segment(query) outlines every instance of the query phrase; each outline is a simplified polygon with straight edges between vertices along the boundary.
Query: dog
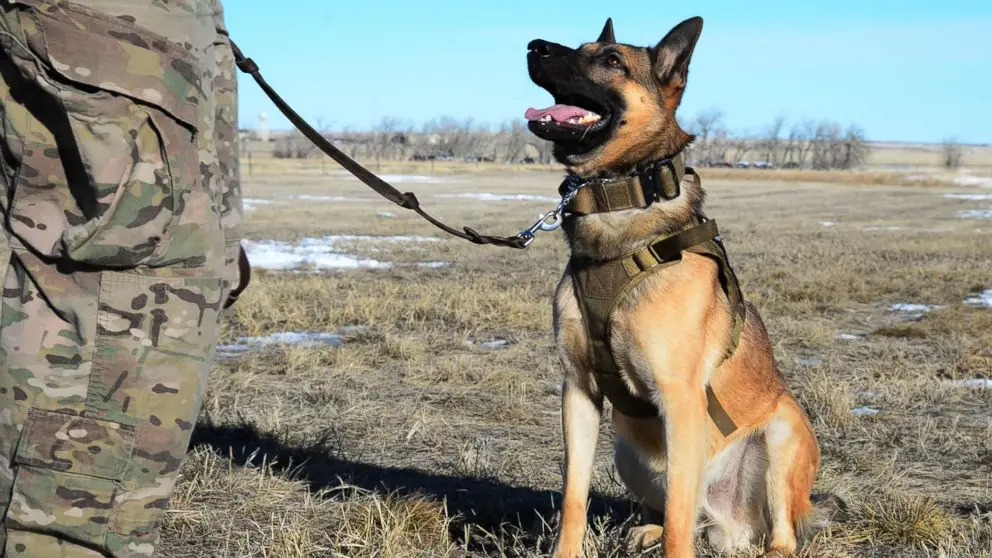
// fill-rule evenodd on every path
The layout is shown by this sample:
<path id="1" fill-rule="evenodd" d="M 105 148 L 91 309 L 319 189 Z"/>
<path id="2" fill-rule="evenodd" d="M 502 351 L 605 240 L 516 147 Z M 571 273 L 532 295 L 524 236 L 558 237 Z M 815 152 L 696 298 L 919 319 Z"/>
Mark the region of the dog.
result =
<path id="1" fill-rule="evenodd" d="M 565 457 L 562 515 L 552 556 L 570 558 L 580 555 L 587 523 L 587 502 L 604 399 L 612 402 L 616 435 L 614 457 L 619 476 L 641 505 L 643 524 L 632 530 L 629 541 L 632 551 L 662 544 L 667 558 L 694 557 L 697 520 L 710 544 L 725 553 L 764 542 L 767 557 L 793 556 L 802 524 L 811 512 L 811 489 L 819 469 L 820 449 L 809 419 L 785 385 L 775 363 L 769 337 L 756 308 L 742 301 L 714 225 L 701 211 L 705 195 L 698 175 L 673 163 L 695 138 L 680 127 L 675 115 L 686 89 L 690 60 L 703 28 L 698 16 L 679 23 L 654 47 L 642 48 L 616 42 L 610 19 L 596 41 L 573 48 L 538 39 L 528 44 L 528 71 L 533 82 L 553 95 L 555 106 L 526 111 L 530 132 L 553 143 L 554 158 L 566 167 L 567 179 L 562 191 L 594 192 L 585 196 L 585 210 L 572 203 L 562 225 L 572 256 L 554 295 L 554 332 L 564 375 L 561 404 Z M 609 312 L 594 291 L 612 296 Z M 651 273 L 638 269 L 640 255 L 646 255 Z M 685 249 L 692 242 L 704 240 L 699 250 Z M 622 273 L 615 282 L 604 269 Z"/>

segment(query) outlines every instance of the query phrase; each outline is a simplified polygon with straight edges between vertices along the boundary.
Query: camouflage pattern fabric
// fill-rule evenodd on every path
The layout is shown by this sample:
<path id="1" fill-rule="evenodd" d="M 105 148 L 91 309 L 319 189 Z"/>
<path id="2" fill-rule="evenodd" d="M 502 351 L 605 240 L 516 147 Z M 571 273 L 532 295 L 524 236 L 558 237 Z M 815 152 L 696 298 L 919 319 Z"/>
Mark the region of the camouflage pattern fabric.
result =
<path id="1" fill-rule="evenodd" d="M 222 304 L 236 280 L 242 211 L 237 163 L 236 78 L 219 0 L 0 0 L 0 174 L 0 208 L 11 247 L 0 307 L 0 511 L 0 547 L 8 557 L 152 556 L 157 540 L 157 532 L 196 421 L 217 336 Z"/>

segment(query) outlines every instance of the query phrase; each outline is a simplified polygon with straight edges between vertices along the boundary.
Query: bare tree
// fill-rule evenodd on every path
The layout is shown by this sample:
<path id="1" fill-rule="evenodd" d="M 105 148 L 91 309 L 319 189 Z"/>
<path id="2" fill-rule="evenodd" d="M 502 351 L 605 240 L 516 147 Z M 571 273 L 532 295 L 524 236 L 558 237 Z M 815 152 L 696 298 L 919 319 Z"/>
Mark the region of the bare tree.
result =
<path id="1" fill-rule="evenodd" d="M 717 158 L 713 152 L 713 136 L 720 126 L 723 119 L 723 112 L 717 109 L 709 109 L 695 115 L 688 125 L 689 131 L 695 135 L 696 139 L 690 153 L 690 159 L 695 163 L 705 166 L 709 166 L 722 159 L 722 157 Z"/>
<path id="2" fill-rule="evenodd" d="M 942 144 L 943 162 L 943 166 L 947 169 L 958 169 L 961 165 L 963 154 L 961 146 L 953 136 L 944 140 Z"/>
<path id="3" fill-rule="evenodd" d="M 729 147 L 734 150 L 730 161 L 736 164 L 741 163 L 752 146 L 752 141 L 746 132 L 733 137 L 727 142 Z"/>
<path id="4" fill-rule="evenodd" d="M 847 129 L 840 141 L 839 156 L 834 163 L 834 168 L 849 170 L 864 164 L 867 158 L 870 153 L 870 149 L 863 129 L 856 125 L 852 124 Z"/>
<path id="5" fill-rule="evenodd" d="M 785 126 L 785 118 L 779 115 L 766 127 L 758 144 L 762 160 L 775 166 L 780 166 L 784 161 L 784 155 L 782 152 L 782 140 L 781 136 Z"/>
<path id="6" fill-rule="evenodd" d="M 371 147 L 372 151 L 372 155 L 376 163 L 376 172 L 381 171 L 381 160 L 386 157 L 394 138 L 401 127 L 400 121 L 395 118 L 386 116 L 373 128 Z"/>
<path id="7" fill-rule="evenodd" d="M 711 166 L 727 162 L 727 154 L 731 146 L 733 139 L 728 130 L 721 125 L 715 128 L 711 133 L 709 144 L 706 149 L 707 156 L 704 161 L 706 166 Z"/>
<path id="8" fill-rule="evenodd" d="M 522 150 L 527 141 L 528 129 L 518 120 L 513 120 L 504 124 L 500 133 L 506 136 L 506 148 L 503 160 L 506 163 L 511 163 L 516 161 L 520 156 Z"/>

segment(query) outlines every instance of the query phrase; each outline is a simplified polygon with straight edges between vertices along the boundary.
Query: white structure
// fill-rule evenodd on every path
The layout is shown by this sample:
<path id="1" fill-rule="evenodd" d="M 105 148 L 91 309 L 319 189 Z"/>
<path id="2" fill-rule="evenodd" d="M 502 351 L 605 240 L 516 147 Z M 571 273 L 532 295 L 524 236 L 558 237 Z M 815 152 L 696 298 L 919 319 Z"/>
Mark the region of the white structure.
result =
<path id="1" fill-rule="evenodd" d="M 258 125 L 257 136 L 260 141 L 267 142 L 270 140 L 269 117 L 266 112 L 262 111 L 258 116 Z"/>

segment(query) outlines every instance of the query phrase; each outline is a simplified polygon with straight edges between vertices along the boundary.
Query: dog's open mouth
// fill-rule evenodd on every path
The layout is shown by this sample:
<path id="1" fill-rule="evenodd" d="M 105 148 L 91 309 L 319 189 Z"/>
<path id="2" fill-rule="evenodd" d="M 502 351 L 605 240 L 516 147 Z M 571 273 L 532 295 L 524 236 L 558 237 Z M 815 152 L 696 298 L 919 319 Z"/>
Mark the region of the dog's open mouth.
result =
<path id="1" fill-rule="evenodd" d="M 531 108 L 526 111 L 525 116 L 532 131 L 539 136 L 551 140 L 558 140 L 577 139 L 606 127 L 610 119 L 610 113 L 588 98 L 570 97 L 556 98 L 557 103 L 550 107 L 542 109 Z"/>

